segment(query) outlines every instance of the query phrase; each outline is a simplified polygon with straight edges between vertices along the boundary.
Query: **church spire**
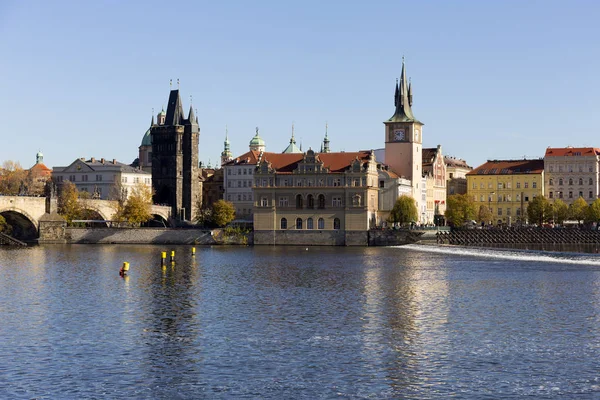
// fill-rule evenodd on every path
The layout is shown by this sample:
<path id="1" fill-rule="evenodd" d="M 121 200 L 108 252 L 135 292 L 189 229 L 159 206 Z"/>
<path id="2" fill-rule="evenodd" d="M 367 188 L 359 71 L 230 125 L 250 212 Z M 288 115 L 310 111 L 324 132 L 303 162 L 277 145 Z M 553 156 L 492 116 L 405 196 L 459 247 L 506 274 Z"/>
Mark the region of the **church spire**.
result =
<path id="1" fill-rule="evenodd" d="M 191 123 L 197 123 L 197 119 L 194 113 L 194 110 L 192 105 L 190 105 L 190 108 L 188 116 L 188 122 Z"/>
<path id="2" fill-rule="evenodd" d="M 402 70 L 399 85 L 397 82 L 395 93 L 395 114 L 387 121 L 392 122 L 419 122 L 414 116 L 411 108 L 412 104 L 412 84 L 407 82 L 405 64 L 403 56 L 402 65 Z"/>
<path id="3" fill-rule="evenodd" d="M 323 142 L 322 148 L 322 152 L 327 153 L 329 153 L 330 152 L 328 134 L 328 124 L 326 121 L 325 130 L 325 136 Z"/>

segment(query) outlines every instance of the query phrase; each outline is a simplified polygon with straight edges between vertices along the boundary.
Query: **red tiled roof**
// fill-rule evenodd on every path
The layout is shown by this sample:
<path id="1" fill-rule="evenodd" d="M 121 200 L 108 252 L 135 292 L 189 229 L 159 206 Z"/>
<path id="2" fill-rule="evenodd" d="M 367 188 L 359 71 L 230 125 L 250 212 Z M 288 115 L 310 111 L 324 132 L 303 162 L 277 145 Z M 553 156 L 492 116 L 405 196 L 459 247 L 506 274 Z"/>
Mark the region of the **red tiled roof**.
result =
<path id="1" fill-rule="evenodd" d="M 589 156 L 600 155 L 600 149 L 591 147 L 573 148 L 575 147 L 556 148 L 552 148 L 548 147 L 546 150 L 545 157 L 564 156 Z"/>
<path id="2" fill-rule="evenodd" d="M 315 153 L 316 158 L 322 162 L 331 172 L 342 172 L 348 168 L 355 159 L 366 161 L 370 159 L 370 151 L 359 151 L 357 152 L 343 152 L 321 153 Z M 305 154 L 295 153 L 270 153 L 264 152 L 261 159 L 270 162 L 272 167 L 279 173 L 290 173 L 297 168 L 297 164 L 303 160 Z"/>
<path id="3" fill-rule="evenodd" d="M 490 160 L 478 167 L 467 173 L 467 175 L 495 175 L 518 174 L 539 174 L 543 172 L 544 168 L 544 161 L 540 158 L 535 160 Z"/>
<path id="4" fill-rule="evenodd" d="M 249 151 L 223 164 L 228 166 L 233 165 L 245 164 L 248 165 L 256 165 L 257 163 L 260 152 L 256 151 Z"/>
<path id="5" fill-rule="evenodd" d="M 29 171 L 34 172 L 40 174 L 51 174 L 52 170 L 53 169 L 48 168 L 45 164 L 41 163 L 37 163 L 29 169 L 31 170 Z"/>

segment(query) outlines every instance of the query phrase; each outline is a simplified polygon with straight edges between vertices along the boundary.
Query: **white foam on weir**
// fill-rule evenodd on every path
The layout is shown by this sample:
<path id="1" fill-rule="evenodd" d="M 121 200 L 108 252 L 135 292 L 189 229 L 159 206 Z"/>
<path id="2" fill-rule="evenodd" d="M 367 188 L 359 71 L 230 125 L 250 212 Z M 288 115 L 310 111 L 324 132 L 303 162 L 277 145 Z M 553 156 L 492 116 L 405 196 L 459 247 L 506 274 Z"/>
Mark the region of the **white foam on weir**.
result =
<path id="1" fill-rule="evenodd" d="M 432 253 L 458 255 L 512 260 L 566 264 L 583 265 L 589 265 L 600 266 L 600 255 L 582 253 L 560 252 L 554 252 L 531 250 L 527 250 L 480 248 L 453 246 L 437 246 L 417 244 L 410 244 L 401 246 L 391 246 L 400 249 L 411 250 Z"/>

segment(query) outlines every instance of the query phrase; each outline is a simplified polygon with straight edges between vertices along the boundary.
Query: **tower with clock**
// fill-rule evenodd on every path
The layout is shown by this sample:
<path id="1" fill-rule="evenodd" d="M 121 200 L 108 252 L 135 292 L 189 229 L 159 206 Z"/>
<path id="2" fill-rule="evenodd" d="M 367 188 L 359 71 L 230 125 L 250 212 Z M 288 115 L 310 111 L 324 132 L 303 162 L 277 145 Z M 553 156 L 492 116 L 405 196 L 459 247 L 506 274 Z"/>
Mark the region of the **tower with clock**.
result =
<path id="1" fill-rule="evenodd" d="M 415 118 L 411 109 L 412 103 L 412 87 L 411 83 L 407 83 L 405 67 L 403 58 L 400 81 L 396 83 L 394 100 L 395 106 L 395 113 L 390 119 L 384 122 L 385 128 L 385 163 L 397 174 L 412 181 L 413 197 L 418 198 L 417 188 L 422 174 L 422 129 L 423 123 Z"/>

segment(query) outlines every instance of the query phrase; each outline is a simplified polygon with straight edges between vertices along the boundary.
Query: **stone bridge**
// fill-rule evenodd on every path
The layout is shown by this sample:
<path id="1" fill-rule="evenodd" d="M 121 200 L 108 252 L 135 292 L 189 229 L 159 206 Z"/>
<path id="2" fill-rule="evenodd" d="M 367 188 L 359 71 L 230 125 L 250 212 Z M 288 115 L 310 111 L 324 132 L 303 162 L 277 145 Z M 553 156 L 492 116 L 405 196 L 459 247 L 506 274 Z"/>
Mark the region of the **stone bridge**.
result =
<path id="1" fill-rule="evenodd" d="M 30 239 L 38 237 L 40 219 L 46 214 L 46 197 L 16 196 L 0 196 L 0 213 L 13 228 L 13 236 L 22 239 Z M 110 221 L 115 213 L 117 202 L 109 200 L 102 200 L 80 199 L 79 201 L 83 208 L 94 212 L 97 220 Z M 171 208 L 167 206 L 152 205 L 151 212 L 155 221 L 162 226 L 169 226 Z"/>

